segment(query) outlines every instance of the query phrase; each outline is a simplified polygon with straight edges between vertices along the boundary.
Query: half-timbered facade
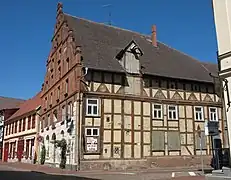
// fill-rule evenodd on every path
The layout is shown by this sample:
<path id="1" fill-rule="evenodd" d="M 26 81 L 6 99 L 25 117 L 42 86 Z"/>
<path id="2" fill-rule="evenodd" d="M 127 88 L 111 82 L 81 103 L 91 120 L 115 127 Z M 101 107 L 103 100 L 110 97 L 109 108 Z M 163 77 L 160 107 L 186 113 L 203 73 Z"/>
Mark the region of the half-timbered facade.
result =
<path id="1" fill-rule="evenodd" d="M 21 104 L 19 110 L 14 113 L 11 117 L 6 120 L 4 127 L 4 144 L 3 149 L 4 149 L 3 153 L 4 161 L 7 162 L 15 162 L 34 163 L 36 162 L 38 153 L 37 150 L 38 145 L 37 144 L 39 124 L 39 111 L 41 107 L 41 103 L 40 92 L 37 95 Z"/>
<path id="2" fill-rule="evenodd" d="M 57 12 L 62 21 L 56 24 L 56 31 L 53 40 L 60 31 L 60 40 L 55 49 L 60 53 L 61 58 L 54 59 L 56 69 L 54 74 L 47 72 L 46 77 L 57 79 L 51 87 L 56 87 L 56 84 L 61 83 L 63 88 L 61 96 L 64 105 L 55 101 L 50 92 L 44 90 L 43 101 L 43 118 L 41 123 L 45 124 L 41 130 L 44 138 L 44 143 L 47 148 L 53 146 L 49 141 L 53 137 L 52 141 L 57 137 L 57 133 L 67 139 L 75 138 L 70 144 L 73 154 L 69 153 L 68 158 L 74 157 L 73 162 L 68 162 L 84 169 L 125 167 L 134 166 L 152 166 L 172 166 L 182 166 L 200 163 L 199 157 L 200 151 L 198 132 L 200 129 L 202 136 L 202 152 L 205 158 L 210 157 L 211 153 L 210 148 L 211 142 L 204 134 L 204 124 L 206 120 L 219 121 L 222 133 L 221 137 L 224 141 L 224 121 L 221 100 L 215 92 L 213 81 L 209 74 L 217 73 L 217 64 L 203 63 L 156 40 L 156 27 L 152 26 L 152 35 L 148 36 L 127 30 L 90 21 L 63 13 L 61 4 L 59 4 Z M 66 66 L 77 59 L 79 66 L 75 66 L 75 78 L 70 81 L 58 76 L 57 71 L 59 63 Z M 68 134 L 68 111 L 73 112 L 71 113 L 75 131 Z M 57 107 L 61 115 L 54 121 L 50 119 L 53 107 Z M 47 162 L 52 163 L 61 161 L 48 154 Z M 73 95 L 74 106 L 68 107 L 69 94 Z M 66 86 L 66 82 L 72 82 L 76 91 L 71 90 Z M 68 30 L 69 41 L 61 34 Z M 67 58 L 65 52 L 70 49 L 71 53 Z M 52 127 L 52 123 L 56 124 L 53 131 L 47 127 Z M 47 84 L 45 79 L 44 89 Z M 49 101 L 52 96 L 53 102 Z M 50 113 L 46 112 L 50 108 Z M 53 147 L 52 154 L 55 148 Z"/>

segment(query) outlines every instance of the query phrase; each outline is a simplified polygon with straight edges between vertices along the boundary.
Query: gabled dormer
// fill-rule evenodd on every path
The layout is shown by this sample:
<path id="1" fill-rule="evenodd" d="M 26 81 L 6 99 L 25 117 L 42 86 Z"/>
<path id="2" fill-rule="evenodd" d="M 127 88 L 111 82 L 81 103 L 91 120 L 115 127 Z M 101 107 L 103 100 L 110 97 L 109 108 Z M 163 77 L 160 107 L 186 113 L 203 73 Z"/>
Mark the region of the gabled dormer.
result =
<path id="1" fill-rule="evenodd" d="M 128 73 L 135 74 L 139 74 L 140 72 L 140 58 L 143 54 L 143 53 L 137 44 L 133 39 L 127 46 L 118 53 L 116 57 L 119 61 L 121 65 L 126 71 Z"/>

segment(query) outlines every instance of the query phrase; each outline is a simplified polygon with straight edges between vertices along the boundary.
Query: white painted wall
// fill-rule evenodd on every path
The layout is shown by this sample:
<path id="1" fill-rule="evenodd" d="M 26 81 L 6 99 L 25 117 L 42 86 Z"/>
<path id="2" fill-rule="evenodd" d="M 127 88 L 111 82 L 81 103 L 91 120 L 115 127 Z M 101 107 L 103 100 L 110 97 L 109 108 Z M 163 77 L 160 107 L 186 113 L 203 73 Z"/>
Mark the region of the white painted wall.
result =
<path id="1" fill-rule="evenodd" d="M 219 55 L 226 53 L 231 51 L 231 1 L 229 0 L 213 0 L 214 22 L 215 20 L 216 33 L 217 37 L 218 49 Z M 231 57 L 224 58 L 226 59 L 221 60 L 221 71 L 231 68 Z M 229 143 L 230 145 L 231 135 L 231 109 L 230 107 L 226 113 L 227 118 L 227 122 L 229 138 Z M 230 76 L 226 78 L 228 80 L 229 92 L 228 92 L 231 99 L 231 78 Z M 227 111 L 227 92 L 224 92 L 224 97 L 226 109 Z M 226 73 L 220 73 L 220 76 L 224 75 Z"/>
<path id="2" fill-rule="evenodd" d="M 52 129 L 50 125 L 49 130 L 44 129 L 43 132 L 40 132 L 40 135 L 43 137 L 44 141 L 39 143 L 39 154 L 38 152 L 39 161 L 40 163 L 40 156 L 43 143 L 47 152 L 49 148 L 49 156 L 46 156 L 46 158 L 45 163 L 54 164 L 58 167 L 61 161 L 60 155 L 61 151 L 61 149 L 59 148 L 54 148 L 54 143 L 51 142 L 53 133 L 55 133 L 56 137 L 56 140 L 61 140 L 63 137 L 66 141 L 68 146 L 67 149 L 70 148 L 69 150 L 70 150 L 66 157 L 67 157 L 66 165 L 67 164 L 76 165 L 75 159 L 76 149 L 75 142 L 75 138 L 77 138 L 75 130 L 77 119 L 76 120 L 77 114 L 76 110 L 77 108 L 77 102 L 74 102 L 73 109 L 73 118 L 72 116 L 73 124 L 74 124 L 73 131 L 70 133 L 67 132 L 70 121 L 67 125 L 67 123 L 65 120 L 63 125 L 61 122 L 56 123 L 55 125 L 55 129 Z M 47 136 L 49 136 L 49 143 L 46 139 Z M 60 133 L 63 131 L 64 133 L 64 135 Z"/>

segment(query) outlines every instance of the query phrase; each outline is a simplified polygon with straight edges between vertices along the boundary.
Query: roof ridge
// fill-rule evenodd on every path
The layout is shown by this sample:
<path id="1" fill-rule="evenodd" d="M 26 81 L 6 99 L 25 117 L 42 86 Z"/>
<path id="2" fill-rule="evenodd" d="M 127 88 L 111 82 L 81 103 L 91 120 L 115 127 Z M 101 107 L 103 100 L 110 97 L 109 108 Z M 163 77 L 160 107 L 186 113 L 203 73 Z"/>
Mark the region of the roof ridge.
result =
<path id="1" fill-rule="evenodd" d="M 96 22 L 92 20 L 87 19 L 80 17 L 76 16 L 66 13 L 64 13 L 64 14 L 69 16 L 75 18 L 85 21 L 99 25 L 100 25 L 112 28 L 121 30 L 134 33 L 135 34 L 142 35 L 140 36 L 145 36 L 145 37 L 149 35 L 143 34 L 138 32 L 123 28 L 117 27 L 118 26 L 109 25 L 102 23 Z"/>
<path id="2" fill-rule="evenodd" d="M 109 25 L 102 23 L 96 22 L 92 20 L 87 19 L 79 17 L 66 13 L 64 13 L 64 14 L 69 16 L 75 18 L 85 21 L 99 25 L 100 25 L 112 28 L 117 29 L 124 31 L 130 32 L 144 37 L 149 38 L 150 38 L 150 35 L 146 34 L 144 34 L 134 31 L 128 29 L 122 28 L 115 26 Z M 157 40 L 157 42 L 162 44 L 169 48 L 170 49 L 174 50 L 175 51 L 191 58 L 194 60 L 201 62 L 200 60 L 190 55 L 178 50 L 173 47 L 168 45 L 161 41 Z M 210 64 L 214 64 L 216 63 L 212 63 Z"/>
<path id="3" fill-rule="evenodd" d="M 4 96 L 0 96 L 0 98 L 3 98 L 17 100 L 21 100 L 26 101 L 26 99 L 17 98 Z"/>

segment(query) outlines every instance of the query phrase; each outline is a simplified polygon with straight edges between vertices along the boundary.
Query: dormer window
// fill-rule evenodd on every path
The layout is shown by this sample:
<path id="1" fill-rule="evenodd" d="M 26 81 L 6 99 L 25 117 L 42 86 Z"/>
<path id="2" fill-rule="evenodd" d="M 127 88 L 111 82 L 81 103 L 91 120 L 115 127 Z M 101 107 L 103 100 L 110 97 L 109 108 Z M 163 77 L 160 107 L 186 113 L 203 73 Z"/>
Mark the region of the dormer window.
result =
<path id="1" fill-rule="evenodd" d="M 116 57 L 119 61 L 122 67 L 129 73 L 136 74 L 140 74 L 140 63 L 139 59 L 143 54 L 143 53 L 139 47 L 135 42 L 136 41 L 131 41 L 128 45 L 117 54 Z"/>

